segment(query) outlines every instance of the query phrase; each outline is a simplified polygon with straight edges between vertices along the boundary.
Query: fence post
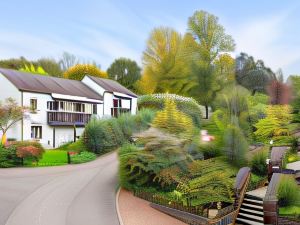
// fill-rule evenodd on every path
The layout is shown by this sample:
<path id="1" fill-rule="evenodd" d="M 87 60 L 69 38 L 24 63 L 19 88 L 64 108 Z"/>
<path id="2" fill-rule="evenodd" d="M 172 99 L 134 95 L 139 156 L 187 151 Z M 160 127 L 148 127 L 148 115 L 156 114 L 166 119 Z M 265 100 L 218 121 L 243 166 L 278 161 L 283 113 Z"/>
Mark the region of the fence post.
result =
<path id="1" fill-rule="evenodd" d="M 68 163 L 69 165 L 71 163 L 71 159 L 69 151 L 67 151 L 67 155 Z"/>

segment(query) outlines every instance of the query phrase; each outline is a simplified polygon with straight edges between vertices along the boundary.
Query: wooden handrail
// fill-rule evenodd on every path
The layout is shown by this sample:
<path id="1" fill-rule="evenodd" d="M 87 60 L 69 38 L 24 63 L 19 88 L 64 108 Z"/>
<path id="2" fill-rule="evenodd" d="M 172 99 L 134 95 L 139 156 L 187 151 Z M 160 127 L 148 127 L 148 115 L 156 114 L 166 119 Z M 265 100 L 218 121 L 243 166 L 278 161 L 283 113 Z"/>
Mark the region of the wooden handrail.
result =
<path id="1" fill-rule="evenodd" d="M 239 194 L 238 199 L 238 203 L 236 207 L 237 207 L 236 212 L 234 215 L 233 220 L 233 225 L 235 225 L 235 222 L 237 218 L 239 212 L 244 199 L 245 194 L 246 194 L 249 183 L 250 183 L 251 173 L 249 173 L 247 177 L 247 179 L 240 193 Z"/>

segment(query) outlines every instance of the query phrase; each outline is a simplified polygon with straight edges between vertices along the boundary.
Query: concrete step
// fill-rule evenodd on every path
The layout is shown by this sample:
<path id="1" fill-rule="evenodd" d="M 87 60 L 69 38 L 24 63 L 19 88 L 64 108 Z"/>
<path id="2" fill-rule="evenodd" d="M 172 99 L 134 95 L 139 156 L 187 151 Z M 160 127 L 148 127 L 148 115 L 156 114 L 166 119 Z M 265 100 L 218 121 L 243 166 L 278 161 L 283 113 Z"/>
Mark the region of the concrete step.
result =
<path id="1" fill-rule="evenodd" d="M 261 200 L 257 200 L 248 198 L 244 198 L 244 202 L 245 201 L 259 205 L 263 205 L 263 201 Z"/>
<path id="2" fill-rule="evenodd" d="M 257 222 L 245 219 L 239 218 L 237 218 L 236 223 L 236 224 L 240 224 L 253 225 L 264 225 L 264 223 Z"/>
<path id="3" fill-rule="evenodd" d="M 243 206 L 250 208 L 256 209 L 262 211 L 263 211 L 263 206 L 260 206 L 246 203 L 242 203 L 242 207 Z"/>
<path id="4" fill-rule="evenodd" d="M 243 203 L 242 206 L 243 206 L 255 209 L 262 211 L 263 211 L 263 206 L 250 204 L 247 203 Z"/>
<path id="5" fill-rule="evenodd" d="M 263 199 L 257 196 L 256 196 L 246 193 L 244 197 L 245 198 L 252 199 L 260 201 L 263 201 Z"/>
<path id="6" fill-rule="evenodd" d="M 263 217 L 259 216 L 251 215 L 252 214 L 242 213 L 240 212 L 238 215 L 238 217 L 241 217 L 256 221 L 257 222 L 262 222 L 263 224 Z"/>
<path id="7" fill-rule="evenodd" d="M 262 211 L 254 210 L 241 207 L 240 210 L 240 211 L 245 212 L 250 214 L 254 214 L 259 216 L 263 216 L 264 214 Z"/>

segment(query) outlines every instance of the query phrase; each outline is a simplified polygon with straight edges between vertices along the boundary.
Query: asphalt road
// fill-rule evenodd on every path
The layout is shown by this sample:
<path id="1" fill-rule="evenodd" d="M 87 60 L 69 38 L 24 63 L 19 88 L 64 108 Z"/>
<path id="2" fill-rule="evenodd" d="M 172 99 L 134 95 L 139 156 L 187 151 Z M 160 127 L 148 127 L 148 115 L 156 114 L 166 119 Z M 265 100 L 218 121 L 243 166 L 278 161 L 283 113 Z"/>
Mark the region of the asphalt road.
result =
<path id="1" fill-rule="evenodd" d="M 92 162 L 78 165 L 71 165 L 54 167 L 34 168 L 22 168 L 0 169 L 0 225 L 117 225 L 119 224 L 116 212 L 115 202 L 115 198 L 117 183 L 117 172 L 118 162 L 116 153 L 112 153 L 107 155 L 103 156 Z"/>

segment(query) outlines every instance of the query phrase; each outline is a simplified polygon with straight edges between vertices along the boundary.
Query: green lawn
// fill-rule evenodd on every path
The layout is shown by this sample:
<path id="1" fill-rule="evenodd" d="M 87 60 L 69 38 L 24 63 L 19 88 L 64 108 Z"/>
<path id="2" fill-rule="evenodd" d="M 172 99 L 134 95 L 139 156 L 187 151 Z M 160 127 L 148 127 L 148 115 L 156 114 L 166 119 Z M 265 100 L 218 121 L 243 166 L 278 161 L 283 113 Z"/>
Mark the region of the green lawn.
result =
<path id="1" fill-rule="evenodd" d="M 286 207 L 280 207 L 279 210 L 279 214 L 284 216 L 289 215 L 300 215 L 300 206 L 290 206 Z"/>
<path id="2" fill-rule="evenodd" d="M 39 166 L 51 166 L 62 165 L 66 165 L 68 162 L 67 152 L 66 151 L 52 150 L 47 150 L 43 155 L 41 160 L 39 160 L 38 165 Z"/>
<path id="3" fill-rule="evenodd" d="M 88 151 L 88 150 L 81 139 L 79 140 L 75 141 L 77 142 L 67 143 L 65 144 L 56 149 L 57 150 L 62 150 L 72 152 L 77 152 Z"/>

